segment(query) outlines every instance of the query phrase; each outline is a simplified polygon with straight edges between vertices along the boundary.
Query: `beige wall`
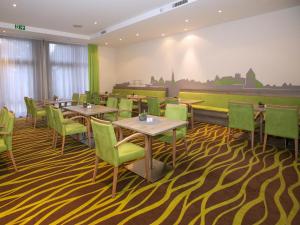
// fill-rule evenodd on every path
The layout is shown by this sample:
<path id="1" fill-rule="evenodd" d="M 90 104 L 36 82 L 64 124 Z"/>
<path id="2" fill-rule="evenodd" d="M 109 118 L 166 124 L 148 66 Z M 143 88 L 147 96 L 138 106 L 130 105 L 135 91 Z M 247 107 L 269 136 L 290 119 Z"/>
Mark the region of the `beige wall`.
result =
<path id="1" fill-rule="evenodd" d="M 216 75 L 221 76 L 234 76 L 235 73 L 241 73 L 243 77 L 247 71 L 252 67 L 256 75 L 257 79 L 265 84 L 280 85 L 285 82 L 300 86 L 300 6 L 262 15 L 231 22 L 181 34 L 131 45 L 114 50 L 103 50 L 101 54 L 102 62 L 101 85 L 105 89 L 111 88 L 112 82 L 116 81 L 119 83 L 134 80 L 141 80 L 145 83 L 149 83 L 152 75 L 157 79 L 161 77 L 169 80 L 173 70 L 175 75 L 175 80 L 186 78 L 204 82 L 209 79 L 214 79 Z"/>
<path id="2" fill-rule="evenodd" d="M 116 50 L 112 48 L 98 46 L 99 61 L 100 79 L 99 78 L 100 84 L 100 92 L 104 92 L 106 91 L 111 92 L 113 86 L 115 85 L 116 81 L 116 73 L 115 56 L 115 52 Z"/>

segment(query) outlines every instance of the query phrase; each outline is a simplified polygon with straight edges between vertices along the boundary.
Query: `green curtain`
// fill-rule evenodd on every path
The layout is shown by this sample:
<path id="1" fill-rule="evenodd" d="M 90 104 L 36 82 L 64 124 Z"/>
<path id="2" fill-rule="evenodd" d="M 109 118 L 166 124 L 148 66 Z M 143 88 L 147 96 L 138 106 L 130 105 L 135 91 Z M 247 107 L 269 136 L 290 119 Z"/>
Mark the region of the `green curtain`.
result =
<path id="1" fill-rule="evenodd" d="M 88 47 L 88 67 L 89 83 L 89 87 L 90 93 L 99 93 L 99 67 L 98 54 L 98 50 L 97 45 L 89 44 Z"/>

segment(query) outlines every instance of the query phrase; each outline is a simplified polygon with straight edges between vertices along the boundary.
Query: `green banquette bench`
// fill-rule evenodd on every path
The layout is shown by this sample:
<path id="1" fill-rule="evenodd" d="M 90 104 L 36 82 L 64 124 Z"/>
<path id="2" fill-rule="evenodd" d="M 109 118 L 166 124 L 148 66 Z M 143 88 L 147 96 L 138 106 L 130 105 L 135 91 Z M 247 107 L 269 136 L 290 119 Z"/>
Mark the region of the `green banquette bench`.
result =
<path id="1" fill-rule="evenodd" d="M 184 99 L 200 99 L 204 102 L 197 104 L 193 105 L 196 120 L 226 125 L 227 123 L 228 101 L 244 102 L 251 103 L 256 105 L 259 103 L 275 105 L 281 105 L 296 106 L 300 107 L 300 95 L 290 94 L 292 95 L 273 92 L 275 91 L 269 93 L 265 91 L 264 93 L 252 91 L 253 92 L 231 91 L 226 90 L 221 91 L 213 90 L 180 90 L 178 97 Z"/>

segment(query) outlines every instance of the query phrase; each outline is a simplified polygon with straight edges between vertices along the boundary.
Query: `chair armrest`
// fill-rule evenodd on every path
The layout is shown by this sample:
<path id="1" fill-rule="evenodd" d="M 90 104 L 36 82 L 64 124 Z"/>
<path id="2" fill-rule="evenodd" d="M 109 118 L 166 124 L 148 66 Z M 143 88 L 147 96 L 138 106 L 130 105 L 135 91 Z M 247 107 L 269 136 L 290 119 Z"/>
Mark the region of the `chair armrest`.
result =
<path id="1" fill-rule="evenodd" d="M 127 137 L 121 141 L 120 141 L 113 147 L 117 147 L 116 148 L 122 144 L 123 144 L 129 141 L 130 140 L 131 140 L 138 137 L 144 137 L 145 139 L 146 145 L 147 143 L 146 135 L 145 135 L 141 133 L 136 133 L 134 134 L 133 134 Z"/>
<path id="2" fill-rule="evenodd" d="M 80 118 L 84 119 L 88 122 L 89 122 L 88 118 L 84 116 L 75 116 L 68 119 L 70 119 L 75 121 L 75 120 Z"/>

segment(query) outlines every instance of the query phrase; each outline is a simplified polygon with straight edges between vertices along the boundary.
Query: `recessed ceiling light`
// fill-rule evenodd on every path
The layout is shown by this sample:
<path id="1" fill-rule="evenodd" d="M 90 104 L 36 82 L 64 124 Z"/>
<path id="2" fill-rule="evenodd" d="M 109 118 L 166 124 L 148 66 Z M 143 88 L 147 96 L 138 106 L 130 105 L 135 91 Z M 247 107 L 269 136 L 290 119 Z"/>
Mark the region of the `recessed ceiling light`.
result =
<path id="1" fill-rule="evenodd" d="M 188 23 L 189 21 L 189 19 L 185 19 L 185 22 Z"/>
<path id="2" fill-rule="evenodd" d="M 106 47 L 108 44 L 108 42 L 105 42 Z"/>
<path id="3" fill-rule="evenodd" d="M 124 39 L 120 38 L 118 39 L 121 41 Z"/>
<path id="4" fill-rule="evenodd" d="M 138 33 L 136 33 L 136 37 L 139 37 L 141 35 Z"/>
<path id="5" fill-rule="evenodd" d="M 218 13 L 222 13 L 223 11 L 222 10 L 218 10 Z"/>
<path id="6" fill-rule="evenodd" d="M 6 33 L 6 31 L 4 30 L 1 32 Z"/>
<path id="7" fill-rule="evenodd" d="M 185 28 L 184 27 L 184 31 L 187 31 L 189 29 Z"/>
<path id="8" fill-rule="evenodd" d="M 97 25 L 99 23 L 96 21 L 95 20 L 94 25 Z"/>
<path id="9" fill-rule="evenodd" d="M 161 36 L 164 37 L 165 35 L 165 33 L 162 33 Z"/>
<path id="10" fill-rule="evenodd" d="M 15 7 L 18 5 L 15 3 L 13 3 L 12 6 Z"/>

